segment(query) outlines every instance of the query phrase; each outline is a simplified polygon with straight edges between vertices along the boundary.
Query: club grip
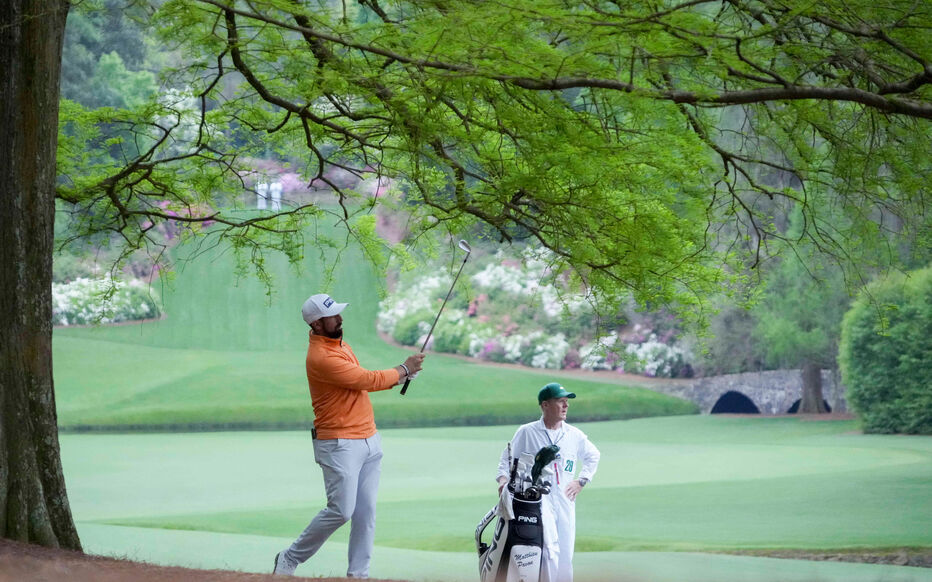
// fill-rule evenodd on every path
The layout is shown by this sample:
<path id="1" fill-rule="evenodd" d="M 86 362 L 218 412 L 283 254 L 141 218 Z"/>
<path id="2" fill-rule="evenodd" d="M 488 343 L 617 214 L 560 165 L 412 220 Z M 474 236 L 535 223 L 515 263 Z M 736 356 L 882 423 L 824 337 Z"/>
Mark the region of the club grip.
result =
<path id="1" fill-rule="evenodd" d="M 407 388 L 411 381 L 411 380 L 410 376 L 405 382 L 401 390 L 401 395 L 405 395 Z"/>

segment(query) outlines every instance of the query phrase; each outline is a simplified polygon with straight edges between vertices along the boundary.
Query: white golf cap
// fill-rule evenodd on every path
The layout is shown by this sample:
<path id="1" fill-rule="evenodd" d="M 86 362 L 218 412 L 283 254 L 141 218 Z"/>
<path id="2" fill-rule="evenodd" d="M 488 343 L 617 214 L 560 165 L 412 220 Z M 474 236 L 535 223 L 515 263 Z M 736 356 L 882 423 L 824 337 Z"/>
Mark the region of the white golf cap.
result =
<path id="1" fill-rule="evenodd" d="M 315 294 L 308 298 L 304 303 L 302 307 L 302 315 L 305 321 L 310 324 L 324 317 L 334 316 L 340 314 L 349 303 L 338 303 L 327 294 Z"/>

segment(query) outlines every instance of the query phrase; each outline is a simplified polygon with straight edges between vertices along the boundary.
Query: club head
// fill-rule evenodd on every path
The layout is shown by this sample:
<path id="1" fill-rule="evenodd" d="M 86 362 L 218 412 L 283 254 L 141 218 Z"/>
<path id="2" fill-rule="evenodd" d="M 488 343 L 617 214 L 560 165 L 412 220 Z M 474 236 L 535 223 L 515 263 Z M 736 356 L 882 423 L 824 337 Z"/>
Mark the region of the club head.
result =
<path id="1" fill-rule="evenodd" d="M 469 244 L 464 240 L 460 240 L 458 244 L 459 248 L 464 251 L 468 254 L 471 253 L 471 248 Z"/>

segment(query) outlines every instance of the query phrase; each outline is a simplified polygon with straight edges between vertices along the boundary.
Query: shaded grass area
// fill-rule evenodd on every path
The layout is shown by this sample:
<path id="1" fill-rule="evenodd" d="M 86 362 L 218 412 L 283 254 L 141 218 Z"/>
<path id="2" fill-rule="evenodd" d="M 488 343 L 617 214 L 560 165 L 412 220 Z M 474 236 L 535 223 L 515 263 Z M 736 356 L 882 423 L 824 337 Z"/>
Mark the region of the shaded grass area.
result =
<path id="1" fill-rule="evenodd" d="M 815 550 L 884 551 L 893 547 L 931 548 L 932 538 L 932 439 L 925 437 L 889 437 L 854 434 L 852 421 L 812 422 L 796 419 L 699 417 L 695 416 L 580 424 L 602 451 L 601 469 L 579 499 L 577 552 L 657 551 Z M 386 547 L 455 552 L 471 552 L 474 526 L 495 501 L 493 476 L 498 453 L 514 428 L 511 427 L 390 430 L 383 432 L 386 452 L 380 498 L 376 544 Z M 253 506 L 239 502 L 212 511 L 204 505 L 185 513 L 183 504 L 165 505 L 163 511 L 110 517 L 97 521 L 118 525 L 259 535 L 293 538 L 325 503 L 314 467 L 307 467 L 307 499 L 297 491 L 289 503 L 266 496 Z M 340 531 L 334 540 L 345 540 L 348 532 Z M 240 455 L 241 462 L 249 463 L 249 455 Z M 271 445 L 275 435 L 266 435 Z"/>
<path id="2" fill-rule="evenodd" d="M 53 341 L 56 393 L 60 425 L 63 430 L 157 430 L 298 429 L 310 426 L 312 414 L 304 367 L 308 330 L 299 309 L 309 294 L 324 290 L 351 304 L 344 313 L 345 336 L 364 366 L 373 370 L 394 367 L 415 350 L 389 345 L 380 339 L 374 327 L 381 284 L 367 263 L 352 250 L 333 258 L 337 266 L 331 284 L 322 276 L 328 265 L 309 257 L 298 272 L 281 258 L 270 257 L 265 266 L 276 279 L 271 296 L 255 278 L 237 277 L 233 257 L 215 248 L 186 263 L 162 292 L 167 316 L 163 320 L 115 326 L 55 329 Z M 539 413 L 534 397 L 541 385 L 567 374 L 484 366 L 457 358 L 430 353 L 423 373 L 414 381 L 405 397 L 387 392 L 372 395 L 380 427 L 482 425 L 522 422 Z M 575 411 L 577 419 L 596 420 L 697 413 L 694 404 L 641 388 L 567 379 L 580 394 Z"/>

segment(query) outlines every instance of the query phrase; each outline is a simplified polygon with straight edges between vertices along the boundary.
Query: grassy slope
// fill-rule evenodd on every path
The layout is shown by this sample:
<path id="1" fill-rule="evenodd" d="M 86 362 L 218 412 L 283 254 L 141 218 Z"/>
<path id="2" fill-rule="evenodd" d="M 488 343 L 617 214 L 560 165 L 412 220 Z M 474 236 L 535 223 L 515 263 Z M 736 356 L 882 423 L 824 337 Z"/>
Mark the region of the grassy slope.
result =
<path id="1" fill-rule="evenodd" d="M 275 277 L 275 289 L 270 299 L 255 278 L 236 278 L 231 256 L 211 250 L 181 268 L 169 287 L 161 289 L 168 317 L 159 321 L 110 327 L 57 329 L 54 336 L 55 379 L 60 424 L 65 428 L 79 426 L 201 426 L 246 425 L 259 428 L 303 427 L 310 422 L 311 412 L 303 366 L 308 331 L 298 312 L 306 296 L 325 287 L 318 259 L 307 259 L 300 274 L 279 259 L 269 258 L 268 267 Z M 396 394 L 378 394 L 373 397 L 381 427 L 505 423 L 517 422 L 537 413 L 532 394 L 550 379 L 539 372 L 487 367 L 450 357 L 431 355 L 426 369 L 403 399 Z M 379 283 L 359 256 L 348 253 L 339 258 L 331 293 L 352 305 L 345 312 L 346 337 L 365 366 L 376 369 L 394 366 L 411 352 L 382 342 L 374 331 Z M 576 407 L 580 418 L 599 419 L 695 413 L 693 404 L 644 390 L 605 383 L 572 380 L 572 387 L 585 395 Z"/>
<path id="2" fill-rule="evenodd" d="M 693 416 L 581 424 L 603 453 L 599 474 L 579 501 L 577 551 L 710 550 L 749 548 L 825 549 L 932 545 L 932 439 L 925 437 L 888 437 L 853 434 L 853 422 L 808 422 L 797 419 L 698 417 Z M 71 435 L 63 441 L 67 475 L 77 520 L 155 528 L 172 528 L 290 538 L 297 534 L 325 500 L 305 435 L 298 433 L 220 433 L 179 435 Z M 498 453 L 514 427 L 384 430 L 385 452 L 376 544 L 384 547 L 469 552 L 474 524 L 494 502 L 493 473 Z M 116 450 L 135 450 L 134 459 L 119 459 Z M 340 530 L 334 540 L 344 540 L 348 532 Z"/>

